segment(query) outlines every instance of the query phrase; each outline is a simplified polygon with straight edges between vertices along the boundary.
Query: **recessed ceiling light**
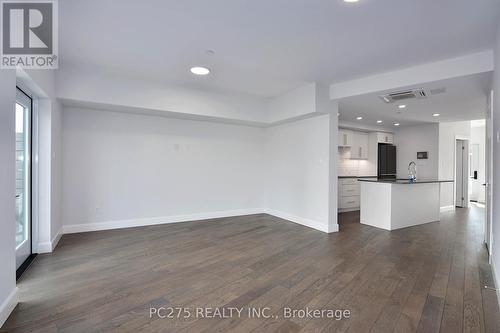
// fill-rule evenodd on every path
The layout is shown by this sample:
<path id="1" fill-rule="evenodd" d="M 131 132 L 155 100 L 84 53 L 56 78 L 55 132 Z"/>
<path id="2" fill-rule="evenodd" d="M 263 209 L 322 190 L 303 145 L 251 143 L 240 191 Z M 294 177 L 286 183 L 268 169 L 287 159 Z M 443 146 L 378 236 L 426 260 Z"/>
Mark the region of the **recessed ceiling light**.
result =
<path id="1" fill-rule="evenodd" d="M 377 120 L 378 125 L 379 124 L 384 122 L 381 120 Z"/>
<path id="2" fill-rule="evenodd" d="M 399 105 L 398 107 L 399 109 L 403 109 L 406 108 L 406 105 L 402 104 L 404 105 Z"/>
<path id="3" fill-rule="evenodd" d="M 364 119 L 362 118 L 364 117 L 358 117 L 355 119 L 360 120 Z"/>
<path id="4" fill-rule="evenodd" d="M 197 67 L 193 67 L 189 70 L 194 74 L 197 75 L 207 75 L 211 72 L 210 71 L 208 68 L 204 67 L 196 66 Z"/>
<path id="5" fill-rule="evenodd" d="M 394 123 L 394 126 L 400 126 L 400 123 Z"/>
<path id="6" fill-rule="evenodd" d="M 441 115 L 439 113 L 435 113 L 434 112 L 433 117 L 438 117 Z"/>
<path id="7" fill-rule="evenodd" d="M 358 0 L 342 0 L 345 2 L 350 3 L 354 3 L 360 1 Z"/>

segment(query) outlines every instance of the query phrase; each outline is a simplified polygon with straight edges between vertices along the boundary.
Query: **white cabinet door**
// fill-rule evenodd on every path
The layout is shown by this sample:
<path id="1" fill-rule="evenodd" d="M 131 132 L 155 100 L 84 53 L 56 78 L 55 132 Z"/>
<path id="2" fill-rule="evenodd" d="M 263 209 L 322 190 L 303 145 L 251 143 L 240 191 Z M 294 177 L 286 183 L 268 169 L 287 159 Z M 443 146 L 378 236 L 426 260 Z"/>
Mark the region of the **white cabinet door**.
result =
<path id="1" fill-rule="evenodd" d="M 358 137 L 357 132 L 353 132 L 352 138 L 352 142 L 350 152 L 350 159 L 358 159 L 359 157 L 358 141 Z"/>
<path id="2" fill-rule="evenodd" d="M 368 159 L 369 140 L 369 136 L 367 133 L 361 132 L 354 132 L 353 137 L 353 142 L 351 148 L 351 159 Z"/>
<path id="3" fill-rule="evenodd" d="M 352 185 L 344 185 L 342 189 L 342 196 L 359 196 L 360 194 L 360 188 L 359 184 L 356 184 Z"/>
<path id="4" fill-rule="evenodd" d="M 349 130 L 341 129 L 339 129 L 338 140 L 338 146 L 343 147 L 349 147 L 352 145 L 353 137 L 353 132 Z"/>
<path id="5" fill-rule="evenodd" d="M 389 133 L 387 136 L 388 136 L 388 143 L 393 144 L 394 144 L 394 135 Z"/>
<path id="6" fill-rule="evenodd" d="M 368 133 L 359 133 L 358 140 L 358 148 L 359 158 L 362 159 L 368 159 L 369 141 L 369 137 Z"/>
<path id="7" fill-rule="evenodd" d="M 342 179 L 339 179 L 338 205 L 338 209 L 341 211 L 351 211 L 359 209 L 360 193 L 360 184 L 356 178 L 346 178 Z"/>
<path id="8" fill-rule="evenodd" d="M 394 138 L 393 134 L 389 133 L 384 133 L 380 132 L 378 133 L 377 134 L 377 138 L 379 143 L 384 143 L 393 144 L 394 142 Z"/>
<path id="9" fill-rule="evenodd" d="M 343 186 L 350 185 L 354 185 L 358 184 L 358 180 L 355 178 L 343 178 L 339 180 L 339 184 Z"/>
<path id="10" fill-rule="evenodd" d="M 349 197 L 342 197 L 341 202 L 341 208 L 343 209 L 347 209 L 356 208 L 360 206 L 360 197 L 358 196 L 353 196 Z"/>

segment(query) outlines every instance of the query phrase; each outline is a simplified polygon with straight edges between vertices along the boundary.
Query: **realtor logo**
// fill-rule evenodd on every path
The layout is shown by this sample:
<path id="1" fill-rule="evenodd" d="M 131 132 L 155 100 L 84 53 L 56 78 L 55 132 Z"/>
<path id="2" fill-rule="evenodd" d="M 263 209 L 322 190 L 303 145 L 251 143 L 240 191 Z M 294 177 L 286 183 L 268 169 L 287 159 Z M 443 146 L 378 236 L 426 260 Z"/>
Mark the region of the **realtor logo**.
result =
<path id="1" fill-rule="evenodd" d="M 20 1 L 1 1 L 1 7 L 2 27 L 1 38 L 2 53 L 1 68 L 13 68 L 17 67 L 50 69 L 57 68 L 58 64 L 57 53 L 57 4 L 56 0 L 39 1 L 33 0 L 28 2 Z"/>

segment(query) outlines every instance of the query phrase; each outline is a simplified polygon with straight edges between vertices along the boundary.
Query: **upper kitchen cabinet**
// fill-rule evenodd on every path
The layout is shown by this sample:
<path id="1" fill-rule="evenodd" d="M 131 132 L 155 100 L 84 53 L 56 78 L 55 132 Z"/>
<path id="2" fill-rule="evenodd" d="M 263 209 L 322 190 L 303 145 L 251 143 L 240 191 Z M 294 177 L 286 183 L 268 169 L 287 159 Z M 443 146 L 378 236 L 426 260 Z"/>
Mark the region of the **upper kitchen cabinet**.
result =
<path id="1" fill-rule="evenodd" d="M 390 133 L 377 132 L 377 137 L 378 143 L 382 143 L 393 144 L 394 142 L 394 135 Z"/>
<path id="2" fill-rule="evenodd" d="M 341 147 L 351 147 L 353 142 L 353 132 L 349 130 L 343 129 L 339 129 L 338 134 L 338 146 Z"/>
<path id="3" fill-rule="evenodd" d="M 351 159 L 368 159 L 369 141 L 369 134 L 364 132 L 353 131 L 353 136 L 351 148 Z"/>

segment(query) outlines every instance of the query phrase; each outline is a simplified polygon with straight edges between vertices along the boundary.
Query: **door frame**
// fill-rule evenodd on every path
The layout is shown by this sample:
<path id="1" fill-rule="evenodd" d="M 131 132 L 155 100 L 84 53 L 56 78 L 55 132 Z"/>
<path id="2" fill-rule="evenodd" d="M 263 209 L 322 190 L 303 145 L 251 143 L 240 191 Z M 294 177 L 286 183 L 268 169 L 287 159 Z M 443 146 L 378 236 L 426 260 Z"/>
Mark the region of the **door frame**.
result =
<path id="1" fill-rule="evenodd" d="M 464 164 L 466 169 L 463 171 L 462 178 L 463 183 L 464 181 L 465 191 L 464 204 L 463 208 L 469 208 L 469 150 L 470 138 L 465 136 L 455 136 L 454 143 L 454 170 L 453 168 L 454 178 L 453 188 L 454 192 L 453 196 L 454 198 L 454 207 L 457 207 L 457 199 L 456 194 L 457 190 L 456 185 L 457 187 L 457 175 L 456 171 L 457 165 L 457 158 L 456 149 L 458 141 L 463 141 L 465 149 L 465 156 L 464 154 L 466 160 Z"/>
<path id="2" fill-rule="evenodd" d="M 492 198 L 493 178 L 493 173 L 494 167 L 493 154 L 495 138 L 493 127 L 494 115 L 494 91 L 491 89 L 488 101 L 485 129 L 485 170 L 486 174 L 485 181 L 485 202 L 486 208 L 485 217 L 484 240 L 489 256 L 489 262 L 491 263 L 493 244 L 492 227 L 493 205 L 490 199 Z M 488 139 L 488 133 L 490 137 Z"/>
<path id="3" fill-rule="evenodd" d="M 30 250 L 30 254 L 16 270 L 16 280 L 20 278 L 22 274 L 29 266 L 33 261 L 37 254 L 34 250 L 35 236 L 37 233 L 37 214 L 35 214 L 38 202 L 36 193 L 38 181 L 38 160 L 37 155 L 38 149 L 37 145 L 38 129 L 38 117 L 36 116 L 35 109 L 36 101 L 33 96 L 28 90 L 18 83 L 16 83 L 16 91 L 18 90 L 28 98 L 30 99 L 30 126 L 29 145 L 30 149 L 29 153 L 30 157 L 29 184 L 29 216 L 30 244 L 29 242 Z"/>
<path id="4" fill-rule="evenodd" d="M 46 218 L 41 216 L 40 199 L 40 195 L 45 196 L 50 195 L 47 191 L 46 186 L 40 183 L 40 154 L 41 150 L 40 139 L 40 119 L 41 115 L 47 107 L 45 102 L 46 98 L 43 92 L 25 72 L 21 69 L 16 69 L 16 86 L 26 93 L 32 100 L 32 166 L 32 227 L 32 252 L 36 254 L 40 252 L 40 236 L 41 230 L 40 225 L 40 221 Z M 43 151 L 43 154 L 50 154 L 50 152 Z M 44 156 L 45 159 L 51 155 Z"/>

